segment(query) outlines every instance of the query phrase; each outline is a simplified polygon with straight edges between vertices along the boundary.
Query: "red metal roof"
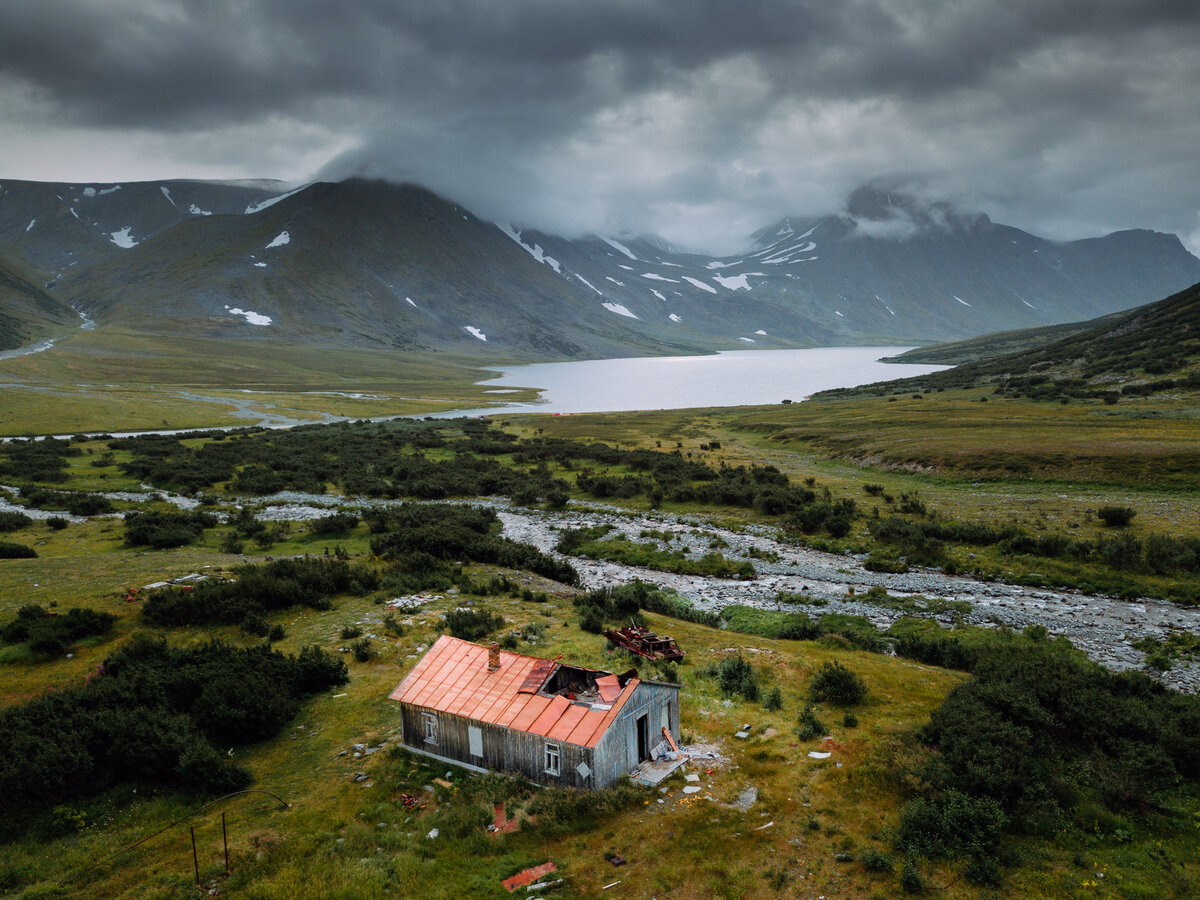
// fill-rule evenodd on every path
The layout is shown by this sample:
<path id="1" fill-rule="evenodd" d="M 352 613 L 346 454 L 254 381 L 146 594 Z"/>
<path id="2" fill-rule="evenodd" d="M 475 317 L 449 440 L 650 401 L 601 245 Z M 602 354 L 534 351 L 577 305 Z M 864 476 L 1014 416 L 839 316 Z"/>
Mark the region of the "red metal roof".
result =
<path id="1" fill-rule="evenodd" d="M 633 677 L 620 689 L 616 676 L 602 673 L 604 703 L 598 706 L 572 702 L 561 696 L 547 696 L 530 692 L 538 687 L 531 685 L 535 671 L 551 675 L 555 667 L 553 661 L 501 651 L 499 669 L 488 672 L 488 648 L 443 634 L 390 694 L 390 699 L 491 724 L 586 747 L 594 747 L 640 682 Z"/>

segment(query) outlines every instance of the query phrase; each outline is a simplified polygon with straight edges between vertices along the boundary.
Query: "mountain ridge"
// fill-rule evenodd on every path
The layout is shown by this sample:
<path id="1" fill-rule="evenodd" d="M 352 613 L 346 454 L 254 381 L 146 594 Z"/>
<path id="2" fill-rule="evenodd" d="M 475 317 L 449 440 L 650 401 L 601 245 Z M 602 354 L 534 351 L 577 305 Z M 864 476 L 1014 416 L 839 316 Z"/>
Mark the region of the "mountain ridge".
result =
<path id="1" fill-rule="evenodd" d="M 749 235 L 747 252 L 723 258 L 683 251 L 654 236 L 569 238 L 486 220 L 420 186 L 354 179 L 299 186 L 182 181 L 101 186 L 0 181 L 0 254 L 43 274 L 46 291 L 105 324 L 247 341 L 276 340 L 314 344 L 443 350 L 487 357 L 574 358 L 849 344 L 920 344 L 995 331 L 1086 319 L 1160 297 L 1200 279 L 1200 263 L 1175 237 L 1137 229 L 1074 242 L 1054 243 L 976 214 L 871 187 L 859 188 L 842 211 L 819 217 L 786 217 Z"/>

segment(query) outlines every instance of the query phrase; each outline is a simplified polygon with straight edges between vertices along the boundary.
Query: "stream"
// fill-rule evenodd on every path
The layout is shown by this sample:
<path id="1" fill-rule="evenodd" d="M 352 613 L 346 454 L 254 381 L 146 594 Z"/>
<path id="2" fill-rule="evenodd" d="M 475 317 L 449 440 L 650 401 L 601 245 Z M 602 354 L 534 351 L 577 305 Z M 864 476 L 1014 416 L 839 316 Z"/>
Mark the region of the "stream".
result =
<path id="1" fill-rule="evenodd" d="M 711 551 L 714 540 L 727 559 L 752 561 L 758 574 L 752 581 L 674 574 L 611 562 L 569 557 L 588 589 L 640 580 L 678 592 L 700 609 L 716 611 L 735 603 L 770 610 L 802 611 L 814 617 L 833 612 L 864 616 L 881 629 L 906 615 L 922 615 L 949 626 L 957 616 L 965 623 L 987 627 L 1006 626 L 1016 630 L 1040 623 L 1054 636 L 1064 636 L 1090 657 L 1115 670 L 1142 668 L 1145 655 L 1131 644 L 1145 636 L 1162 639 L 1174 631 L 1200 632 L 1200 610 L 1148 598 L 1128 601 L 1069 590 L 1034 588 L 947 574 L 932 568 L 915 568 L 904 574 L 874 573 L 863 568 L 864 557 L 816 551 L 780 541 L 774 528 L 760 525 L 737 531 L 712 525 L 684 515 L 630 513 L 613 508 L 572 505 L 560 512 L 515 508 L 503 500 L 478 501 L 497 512 L 505 536 L 552 554 L 563 529 L 606 525 L 636 541 L 644 529 L 672 533 L 671 550 L 686 549 L 693 558 Z M 280 520 L 306 520 L 328 514 L 332 506 L 363 508 L 379 501 L 286 492 L 269 497 L 258 518 Z M 874 586 L 884 587 L 894 597 L 918 595 L 934 600 L 965 601 L 972 606 L 966 613 L 925 613 L 894 610 L 866 600 L 865 592 Z M 1178 662 L 1160 677 L 1169 686 L 1189 692 L 1200 692 L 1200 663 Z M 776 602 L 778 592 L 807 595 L 826 604 L 795 606 Z M 763 555 L 778 554 L 778 562 L 751 557 L 751 548 Z"/>

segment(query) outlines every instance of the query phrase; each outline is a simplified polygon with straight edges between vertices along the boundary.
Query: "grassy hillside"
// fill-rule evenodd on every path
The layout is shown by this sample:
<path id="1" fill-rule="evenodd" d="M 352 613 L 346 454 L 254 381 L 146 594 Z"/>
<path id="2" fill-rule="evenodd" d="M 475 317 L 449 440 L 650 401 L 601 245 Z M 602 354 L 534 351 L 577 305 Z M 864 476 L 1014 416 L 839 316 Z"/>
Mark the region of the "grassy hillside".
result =
<path id="1" fill-rule="evenodd" d="M 1125 317 L 1126 313 L 1115 313 L 1096 319 L 1074 323 L 991 333 L 961 341 L 936 344 L 915 348 L 897 356 L 884 358 L 884 362 L 945 365 L 956 366 L 1029 351 L 1085 332 Z"/>
<path id="2" fill-rule="evenodd" d="M 953 369 L 916 378 L 829 392 L 833 396 L 918 392 L 943 389 L 994 388 L 996 393 L 1022 395 L 1037 399 L 1101 398 L 1115 404 L 1122 396 L 1139 397 L 1181 390 L 1200 390 L 1200 283 L 1167 298 L 1120 315 L 1105 317 L 1081 332 L 1032 349 L 961 365 Z"/>
<path id="3" fill-rule="evenodd" d="M 46 292 L 36 281 L 33 273 L 11 261 L 0 258 L 0 350 L 14 349 L 41 337 L 62 333 L 79 321 L 77 315 L 63 303 Z"/>
<path id="4" fill-rule="evenodd" d="M 396 717 L 386 696 L 446 624 L 444 614 L 464 607 L 504 618 L 493 633 L 521 651 L 617 671 L 630 664 L 585 630 L 576 590 L 531 573 L 477 561 L 469 542 L 448 561 L 385 557 L 394 521 L 336 523 L 326 532 L 297 523 L 251 528 L 252 519 L 236 515 L 179 547 L 156 550 L 130 543 L 130 529 L 110 517 L 65 525 L 14 521 L 4 540 L 37 549 L 37 558 L 0 560 L 0 627 L 31 602 L 47 610 L 87 609 L 116 616 L 113 628 L 47 657 L 22 640 L 0 646 L 0 707 L 12 708 L 55 687 L 65 696 L 140 634 L 165 637 L 170 647 L 200 649 L 214 636 L 239 648 L 262 646 L 257 623 L 168 625 L 147 610 L 169 608 L 144 593 L 127 602 L 127 589 L 195 572 L 256 582 L 241 566 L 309 554 L 319 563 L 328 551 L 384 579 L 304 605 L 276 605 L 261 615 L 272 647 L 293 655 L 312 644 L 346 661 L 351 681 L 307 699 L 277 735 L 220 747 L 224 757 L 289 806 L 261 794 L 232 797 L 202 811 L 210 796 L 137 779 L 54 805 L 0 852 L 0 889 L 17 896 L 191 897 L 192 857 L 187 827 L 195 826 L 203 887 L 218 886 L 224 897 L 507 896 L 498 882 L 525 867 L 553 860 L 565 879 L 562 896 L 605 896 L 768 897 L 797 892 L 849 897 L 898 897 L 918 882 L 936 896 L 975 898 L 987 891 L 1056 898 L 1189 896 L 1197 885 L 1197 798 L 1192 788 L 1156 790 L 1152 806 L 1111 807 L 1100 785 L 1112 785 L 1109 757 L 1041 735 L 1033 760 L 1062 806 L 1004 807 L 1030 816 L 1031 826 L 989 831 L 986 855 L 947 846 L 948 857 L 912 835 L 913 822 L 946 822 L 929 787 L 940 755 L 919 731 L 951 696 L 954 704 L 937 717 L 941 745 L 948 745 L 955 710 L 981 699 L 968 674 L 864 649 L 961 646 L 960 664 L 974 670 L 973 654 L 1011 643 L 1085 681 L 1065 647 L 1038 637 L 910 624 L 908 637 L 878 633 L 863 619 L 814 640 L 781 640 L 781 624 L 795 615 L 736 609 L 724 629 L 643 612 L 651 627 L 674 636 L 689 654 L 685 665 L 651 674 L 681 681 L 684 740 L 709 744 L 717 755 L 692 764 L 699 793 L 678 775 L 660 792 L 618 791 L 593 801 L 540 792 L 410 757 L 396 747 Z M 683 443 L 681 460 L 713 467 L 773 459 L 797 485 L 863 496 L 864 475 L 899 493 L 924 485 L 930 504 L 954 493 L 932 489 L 928 477 L 841 471 L 720 412 L 525 419 L 505 439 L 478 423 L 426 434 L 421 427 L 339 426 L 329 442 L 297 443 L 307 432 L 221 439 L 10 445 L 2 462 L 59 489 L 133 489 L 154 474 L 129 464 L 158 460 L 164 477 L 216 475 L 218 494 L 249 506 L 254 498 L 236 493 L 271 467 L 283 478 L 322 468 L 331 485 L 416 477 L 429 491 L 437 468 L 487 474 L 486 459 L 518 476 L 504 491 L 551 477 L 572 480 L 572 495 L 589 500 L 579 476 L 645 477 L 635 465 Z M 811 697 L 823 667 L 836 661 L 866 682 L 866 701 L 849 707 Z M 664 503 L 699 520 L 772 521 L 729 497 Z M 577 449 L 604 457 L 531 458 L 551 438 L 589 438 Z M 485 829 L 499 798 L 523 825 L 513 834 L 489 836 Z M 117 506 L 146 513 L 169 511 L 162 502 L 119 500 Z M 232 875 L 224 877 L 220 813 L 228 825 Z M 198 814 L 138 847 L 133 844 L 197 810 Z M 1157 760 L 1148 737 L 1138 731 L 1138 755 Z M 736 686 L 722 674 L 739 656 L 744 664 Z M 231 480 L 216 464 L 250 460 Z M 690 468 L 693 487 L 724 482 Z M 823 727 L 800 732 L 807 706 Z M 1075 783 L 1080 767 L 1110 780 Z M 747 677 L 757 682 L 757 700 L 742 690 Z M 615 451 L 617 444 L 644 448 L 630 457 Z M 394 611 L 383 604 L 397 596 L 411 601 Z M 406 442 L 419 443 L 422 473 Z M 1003 756 L 1015 764 L 1027 758 L 1019 749 Z M 597 428 L 614 448 L 597 447 Z M 991 808 L 976 798 L 972 815 Z M 732 737 L 748 724 L 749 739 Z"/>

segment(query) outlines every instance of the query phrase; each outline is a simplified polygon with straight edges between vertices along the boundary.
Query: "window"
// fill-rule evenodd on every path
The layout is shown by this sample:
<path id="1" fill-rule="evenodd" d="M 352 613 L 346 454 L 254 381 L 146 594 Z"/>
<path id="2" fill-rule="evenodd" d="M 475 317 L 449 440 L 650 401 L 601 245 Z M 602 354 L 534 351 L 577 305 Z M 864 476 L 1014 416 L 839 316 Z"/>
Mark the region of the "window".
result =
<path id="1" fill-rule="evenodd" d="M 422 713 L 425 735 L 424 739 L 426 743 L 437 744 L 437 726 L 438 722 L 436 714 L 432 713 Z"/>
<path id="2" fill-rule="evenodd" d="M 480 728 L 476 726 L 468 726 L 468 732 L 469 752 L 473 757 L 483 757 L 483 749 L 482 732 Z"/>
<path id="3" fill-rule="evenodd" d="M 560 748 L 558 744 L 554 743 L 547 743 L 545 746 L 545 774 L 560 775 Z"/>

